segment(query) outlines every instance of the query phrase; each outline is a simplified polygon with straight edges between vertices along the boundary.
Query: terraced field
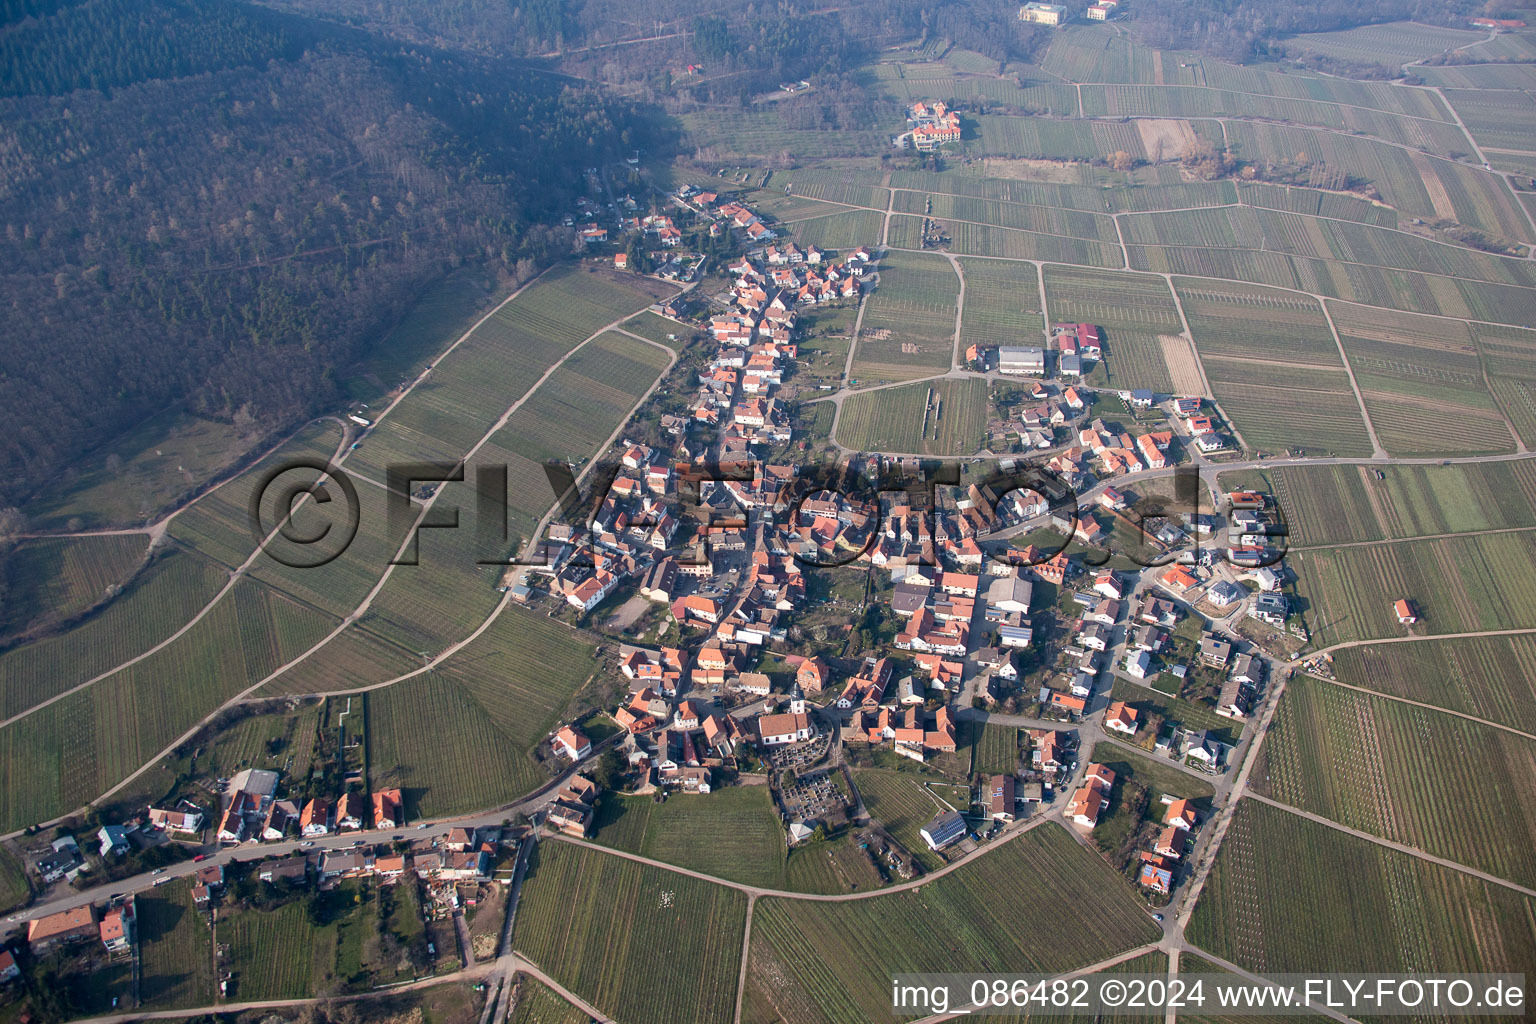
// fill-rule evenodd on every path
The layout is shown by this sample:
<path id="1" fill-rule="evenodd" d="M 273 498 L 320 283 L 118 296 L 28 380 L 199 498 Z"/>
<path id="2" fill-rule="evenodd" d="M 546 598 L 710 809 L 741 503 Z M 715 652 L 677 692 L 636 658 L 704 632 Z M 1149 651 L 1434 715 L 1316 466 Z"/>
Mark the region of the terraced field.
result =
<path id="1" fill-rule="evenodd" d="M 9 789 L 0 798 L 0 822 L 13 829 L 57 816 L 90 801 L 147 763 L 202 717 L 318 641 L 337 621 L 292 601 L 255 581 L 244 580 L 180 637 L 150 657 L 0 728 L 0 766 L 35 778 L 35 784 Z"/>
<path id="2" fill-rule="evenodd" d="M 1188 927 L 1188 938 L 1200 948 L 1255 972 L 1299 972 L 1313 970 L 1377 972 L 1519 970 L 1536 956 L 1536 906 L 1522 894 L 1354 837 L 1253 800 L 1241 802 Z"/>
<path id="3" fill-rule="evenodd" d="M 797 220 L 786 225 L 799 243 L 806 246 L 813 245 L 826 249 L 839 250 L 879 244 L 884 219 L 881 214 L 866 210 L 848 210 L 827 215 Z"/>
<path id="4" fill-rule="evenodd" d="M 1533 234 L 1502 179 L 1480 168 L 1410 152 L 1371 139 L 1299 127 L 1245 121 L 1226 124 L 1231 149 L 1239 158 L 1305 166 L 1319 162 L 1348 176 L 1371 181 L 1384 202 L 1406 215 L 1430 219 L 1451 219 L 1497 236 L 1529 243 Z"/>
<path id="5" fill-rule="evenodd" d="M 675 289 L 642 279 L 579 266 L 564 266 L 550 272 L 497 312 L 466 341 L 434 365 L 425 381 L 395 407 L 390 416 L 371 431 L 361 449 L 347 459 L 346 468 L 384 481 L 389 463 L 434 460 L 455 461 L 480 439 L 500 415 L 542 375 L 548 367 L 605 324 L 641 310 L 653 300 L 653 294 L 671 294 Z"/>
<path id="6" fill-rule="evenodd" d="M 1125 152 L 1136 158 L 1146 158 L 1140 136 L 1132 125 L 1082 121 L 988 116 L 976 118 L 980 139 L 972 147 L 982 154 L 1018 158 L 1081 160 L 1106 157 L 1116 152 Z"/>
<path id="7" fill-rule="evenodd" d="M 878 288 L 867 298 L 862 330 L 856 344 L 852 375 L 861 381 L 902 380 L 948 370 L 952 360 L 959 278 L 946 259 L 936 255 L 894 251 L 880 261 Z"/>
<path id="8" fill-rule="evenodd" d="M 1478 324 L 1471 327 L 1483 360 L 1490 390 L 1517 433 L 1528 446 L 1536 446 L 1536 395 L 1532 392 L 1536 384 L 1536 331 L 1510 327 L 1500 327 Z"/>
<path id="9" fill-rule="evenodd" d="M 541 842 L 531 862 L 519 906 L 514 948 L 572 991 L 618 1019 L 643 1024 L 710 1024 L 730 1017 L 735 1003 L 747 901 L 741 892 L 555 840 Z M 657 962 L 690 965 L 686 971 L 657 971 Z"/>
<path id="10" fill-rule="evenodd" d="M 1077 844 L 1058 824 L 1044 824 L 922 888 L 846 902 L 808 902 L 765 897 L 755 906 L 743 1020 L 755 1024 L 781 1018 L 801 1022 L 875 1020 L 891 1014 L 890 974 L 948 970 L 957 963 L 1023 972 L 1056 972 L 1087 964 L 1155 939 L 1156 929 L 1106 864 Z M 864 940 L 873 934 L 883 937 L 877 944 Z"/>
<path id="11" fill-rule="evenodd" d="M 1113 243 L 1117 241 L 1114 223 L 1110 217 L 1094 213 L 942 193 L 924 193 L 912 191 L 898 191 L 895 212 L 931 217 L 948 222 L 956 221 Z"/>
<path id="12" fill-rule="evenodd" d="M 1489 816 L 1474 829 L 1444 812 L 1447 808 L 1475 806 L 1485 798 L 1491 780 L 1521 778 L 1536 761 L 1536 741 L 1460 718 L 1300 677 L 1287 687 L 1254 773 L 1274 799 L 1369 833 L 1400 842 L 1530 887 L 1536 876 L 1536 851 L 1523 839 L 1536 831 L 1536 790 L 1519 786 L 1506 787 L 1499 797 L 1499 814 Z"/>
<path id="13" fill-rule="evenodd" d="M 1427 25 L 1409 21 L 1362 26 L 1333 32 L 1300 34 L 1292 38 L 1291 45 L 1301 50 L 1352 62 L 1389 62 L 1394 66 L 1474 43 L 1486 38 L 1483 33 Z"/>
<path id="14" fill-rule="evenodd" d="M 987 412 L 987 383 L 975 377 L 920 382 L 850 395 L 844 402 L 836 428 L 837 443 L 858 451 L 879 451 L 948 456 L 972 454 L 981 448 Z"/>
<path id="15" fill-rule="evenodd" d="M 1467 324 L 1339 303 L 1328 305 L 1374 426 L 1387 452 L 1397 456 L 1415 456 L 1495 454 L 1515 451 L 1515 440 L 1485 382 L 1479 357 Z"/>

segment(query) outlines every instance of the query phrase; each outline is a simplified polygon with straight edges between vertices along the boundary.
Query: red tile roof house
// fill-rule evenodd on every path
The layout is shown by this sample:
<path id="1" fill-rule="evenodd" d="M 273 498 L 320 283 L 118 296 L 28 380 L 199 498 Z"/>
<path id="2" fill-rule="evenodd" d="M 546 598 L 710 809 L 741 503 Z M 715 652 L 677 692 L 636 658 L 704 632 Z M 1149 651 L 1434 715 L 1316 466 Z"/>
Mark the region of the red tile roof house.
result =
<path id="1" fill-rule="evenodd" d="M 1122 733 L 1126 735 L 1134 735 L 1138 727 L 1137 719 L 1139 713 L 1134 709 L 1130 708 L 1122 701 L 1110 704 L 1105 715 L 1104 728 Z"/>
<path id="2" fill-rule="evenodd" d="M 331 808 L 330 802 L 317 798 L 306 803 L 300 814 L 300 831 L 305 838 L 328 834 L 332 827 L 330 818 Z"/>
<path id="3" fill-rule="evenodd" d="M 1075 792 L 1067 809 L 1067 818 L 1080 825 L 1091 828 L 1095 826 L 1109 797 L 1115 778 L 1114 773 L 1100 764 L 1089 764 L 1084 785 Z"/>
<path id="4" fill-rule="evenodd" d="M 555 750 L 574 761 L 579 761 L 590 755 L 592 751 L 590 740 L 583 734 L 572 726 L 567 725 L 559 729 L 551 742 Z"/>
<path id="5" fill-rule="evenodd" d="M 1198 814 L 1192 802 L 1186 799 L 1179 799 L 1169 804 L 1164 817 L 1164 823 L 1187 830 L 1193 830 L 1198 822 Z"/>
<path id="6" fill-rule="evenodd" d="M 404 821 L 401 790 L 397 789 L 375 791 L 373 795 L 373 817 L 374 827 L 378 829 L 388 829 L 395 828 Z"/>
<path id="7" fill-rule="evenodd" d="M 349 793 L 343 795 L 337 806 L 337 827 L 341 830 L 356 830 L 362 828 L 363 822 L 362 816 L 364 812 L 361 796 Z"/>
<path id="8" fill-rule="evenodd" d="M 133 941 L 133 912 L 131 903 L 110 909 L 104 916 L 99 927 L 99 935 L 105 949 L 114 952 L 130 948 Z"/>

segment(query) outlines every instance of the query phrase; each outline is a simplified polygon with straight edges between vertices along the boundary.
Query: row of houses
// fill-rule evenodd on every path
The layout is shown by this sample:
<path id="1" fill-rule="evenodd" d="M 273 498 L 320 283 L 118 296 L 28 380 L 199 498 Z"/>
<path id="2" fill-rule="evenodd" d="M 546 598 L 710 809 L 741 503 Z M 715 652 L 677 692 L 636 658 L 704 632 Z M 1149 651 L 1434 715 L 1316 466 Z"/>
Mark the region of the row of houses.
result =
<path id="1" fill-rule="evenodd" d="M 307 802 L 299 814 L 299 832 L 306 837 L 317 837 L 341 831 L 353 831 L 367 828 L 388 829 L 399 827 L 405 821 L 401 791 L 396 788 L 372 792 L 371 798 L 360 793 L 348 792 L 335 801 L 317 797 Z"/>
<path id="2" fill-rule="evenodd" d="M 34 956 L 41 955 L 51 950 L 92 940 L 99 941 L 108 952 L 119 952 L 131 948 L 135 940 L 135 902 L 131 898 L 101 906 L 88 904 L 36 918 L 27 923 L 27 943 Z M 11 958 L 9 963 L 0 962 L 0 972 L 7 972 L 15 968 L 14 958 L 7 950 L 5 956 Z"/>

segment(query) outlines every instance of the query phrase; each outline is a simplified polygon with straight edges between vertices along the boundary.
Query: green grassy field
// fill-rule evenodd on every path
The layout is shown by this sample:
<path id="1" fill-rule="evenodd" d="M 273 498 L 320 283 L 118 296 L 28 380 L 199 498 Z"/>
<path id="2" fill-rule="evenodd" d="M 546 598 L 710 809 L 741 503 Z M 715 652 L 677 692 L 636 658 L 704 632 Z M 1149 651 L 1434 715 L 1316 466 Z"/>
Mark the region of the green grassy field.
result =
<path id="1" fill-rule="evenodd" d="M 1157 931 L 1107 865 L 1078 845 L 1059 825 L 1045 824 L 932 883 L 913 890 L 845 902 L 810 902 L 771 898 L 758 900 L 754 914 L 743 1022 L 754 1024 L 781 1019 L 799 1022 L 874 1020 L 891 1015 L 890 974 L 949 970 L 961 963 L 969 969 L 1053 972 L 1081 966 L 1154 939 Z"/>
<path id="2" fill-rule="evenodd" d="M 1536 395 L 1532 392 L 1536 384 L 1536 331 L 1477 324 L 1471 327 L 1484 365 L 1490 390 L 1517 433 L 1528 446 L 1536 445 Z"/>
<path id="3" fill-rule="evenodd" d="M 1277 467 L 1258 473 L 1254 478 L 1274 496 L 1285 517 L 1292 547 L 1410 538 L 1436 534 L 1536 527 L 1536 466 L 1520 462 L 1444 465 Z"/>
<path id="4" fill-rule="evenodd" d="M 168 528 L 169 535 L 181 543 L 232 569 L 242 564 L 256 548 L 255 531 L 251 522 L 249 508 L 252 491 L 267 474 L 296 460 L 311 459 L 329 462 L 335 456 L 343 436 L 340 424 L 330 420 L 319 420 L 306 425 L 270 454 L 221 486 L 202 495 L 196 502 L 177 513 Z M 262 522 L 267 532 L 276 526 L 285 510 L 278 507 L 278 488 L 274 488 L 272 496 L 261 508 Z M 282 484 L 305 482 L 313 478 L 313 472 L 296 469 L 281 476 Z"/>
<path id="5" fill-rule="evenodd" d="M 1436 54 L 1446 50 L 1478 42 L 1485 36 L 1481 33 L 1404 21 L 1370 25 L 1330 32 L 1300 34 L 1291 39 L 1291 45 L 1302 50 L 1351 62 L 1381 62 L 1396 65 Z"/>
<path id="6" fill-rule="evenodd" d="M 425 380 L 394 408 L 389 417 L 372 429 L 360 449 L 348 458 L 345 467 L 383 481 L 390 462 L 458 459 L 483 436 L 501 414 L 553 364 L 605 324 L 646 308 L 657 294 L 673 294 L 673 288 L 630 275 L 620 275 L 586 266 L 563 265 L 546 274 L 498 311 L 450 354 L 439 359 Z"/>
<path id="7" fill-rule="evenodd" d="M 612 794 L 604 796 L 595 839 L 599 843 L 725 879 L 771 888 L 785 888 L 786 840 L 768 789 L 760 785 L 721 788 L 701 797 L 675 794 L 659 805 L 648 796 L 628 797 Z"/>
<path id="8" fill-rule="evenodd" d="M 0 911 L 6 911 L 26 900 L 30 892 L 30 887 L 25 867 L 19 859 L 7 849 L 0 849 Z"/>
<path id="9" fill-rule="evenodd" d="M 1411 217 L 1452 219 L 1496 236 L 1529 243 L 1533 234 L 1502 179 L 1477 167 L 1405 150 L 1368 138 L 1285 125 L 1233 120 L 1226 125 L 1231 150 L 1238 158 L 1304 166 L 1318 162 L 1356 178 L 1371 181 L 1384 203 Z"/>
<path id="10" fill-rule="evenodd" d="M 944 371 L 951 365 L 959 281 L 953 268 L 941 256 L 897 251 L 889 254 L 880 263 L 878 288 L 867 298 L 861 337 L 857 340 L 852 375 L 859 380 L 901 380 Z"/>
<path id="11" fill-rule="evenodd" d="M 836 894 L 875 889 L 884 884 L 879 872 L 868 854 L 849 836 L 831 840 L 807 842 L 790 851 L 786 866 L 786 888 L 795 892 Z"/>
<path id="12" fill-rule="evenodd" d="M 367 347 L 367 354 L 341 382 L 350 400 L 372 403 L 392 390 L 399 382 L 413 378 L 438 353 L 470 328 L 500 297 L 488 268 L 477 264 L 470 264 L 450 273 L 423 292 L 398 323 L 380 339 Z"/>
<path id="13" fill-rule="evenodd" d="M 0 657 L 0 679 L 3 683 L 5 713 L 8 717 L 103 672 L 163 641 L 195 614 L 216 593 L 224 578 L 218 567 L 196 555 L 174 549 L 156 560 L 104 609 L 67 632 L 12 649 Z"/>
<path id="14" fill-rule="evenodd" d="M 1514 439 L 1485 382 L 1476 346 L 1466 324 L 1330 301 L 1329 310 L 1354 371 L 1372 421 L 1383 444 L 1392 455 L 1415 456 L 1492 454 L 1514 451 Z"/>
<path id="15" fill-rule="evenodd" d="M 1180 975 L 1190 975 L 1189 982 L 1206 981 L 1204 1012 L 1179 1011 L 1178 1018 L 1195 1024 L 1281 1024 L 1298 1019 L 1316 1019 L 1321 1014 L 1288 1014 L 1284 1016 L 1264 1016 L 1248 1013 L 1237 1015 L 1223 1013 L 1215 1007 L 1216 996 L 1210 989 L 1210 982 L 1218 981 L 1218 976 L 1222 976 L 1222 980 L 1233 979 L 1235 975 L 1202 956 L 1187 954 L 1180 957 Z"/>
<path id="16" fill-rule="evenodd" d="M 1021 762 L 1021 746 L 1024 731 L 1015 726 L 1003 725 L 989 722 L 984 725 L 972 746 L 972 772 L 991 774 L 995 773 L 1016 774 Z"/>
<path id="17" fill-rule="evenodd" d="M 1100 214 L 968 196 L 908 191 L 898 191 L 895 207 L 896 212 L 921 216 L 926 215 L 945 221 L 960 221 L 1109 243 L 1118 242 L 1112 218 Z"/>
<path id="18" fill-rule="evenodd" d="M 1439 712 L 1352 691 L 1301 676 L 1288 687 L 1256 770 L 1271 796 L 1280 801 L 1322 815 L 1347 826 L 1410 845 L 1528 886 L 1536 879 L 1536 853 L 1523 839 L 1536 829 L 1536 795 L 1528 787 L 1510 786 L 1501 794 L 1498 813 L 1485 817 L 1475 829 L 1444 813 L 1448 807 L 1474 807 L 1484 799 L 1491 780 L 1519 778 L 1536 757 L 1536 741 Z"/>
<path id="19" fill-rule="evenodd" d="M 1307 602 L 1306 620 L 1316 644 L 1331 644 L 1341 640 L 1505 629 L 1536 626 L 1533 581 L 1536 577 L 1536 533 L 1519 532 L 1405 541 L 1349 547 L 1307 549 L 1290 553 L 1288 563 L 1298 576 L 1297 591 Z M 1411 628 L 1398 624 L 1392 603 L 1399 598 L 1411 599 L 1419 610 L 1420 622 Z"/>
<path id="20" fill-rule="evenodd" d="M 736 996 L 747 900 L 740 892 L 556 840 L 545 840 L 536 850 L 523 888 L 513 940 L 514 948 L 578 995 L 618 1019 L 643 1024 L 710 1024 L 730 1017 Z M 687 970 L 656 970 L 657 963 L 688 964 Z"/>
<path id="21" fill-rule="evenodd" d="M 212 778 L 227 778 L 244 769 L 253 768 L 279 771 L 292 781 L 300 783 L 307 778 L 314 754 L 321 704 L 317 701 L 288 714 L 258 714 L 244 718 L 200 745 L 200 750 L 195 759 L 195 768 L 199 773 Z"/>
<path id="22" fill-rule="evenodd" d="M 151 417 L 82 461 L 26 503 L 23 509 L 33 530 L 75 530 L 120 525 L 136 525 L 153 519 L 159 511 L 175 504 L 208 480 L 233 467 L 258 438 L 244 438 L 228 424 L 176 412 L 165 412 Z"/>
<path id="23" fill-rule="evenodd" d="M 837 425 L 836 440 L 843 445 L 860 450 L 951 456 L 972 454 L 980 448 L 987 415 L 987 384 L 980 377 L 920 382 L 852 395 L 845 400 Z"/>
<path id="24" fill-rule="evenodd" d="M 242 1000 L 300 998 L 345 982 L 337 976 L 338 927 L 316 927 L 309 919 L 306 899 L 296 899 L 270 911 L 240 911 L 221 914 L 218 940 L 231 946 L 232 996 Z"/>
<path id="25" fill-rule="evenodd" d="M 4 622 L 0 626 L 0 636 L 36 631 L 70 619 L 101 601 L 109 600 L 113 593 L 127 583 L 145 560 L 149 543 L 143 535 L 106 535 L 24 541 L 10 552 L 5 563 L 5 593 Z"/>
<path id="26" fill-rule="evenodd" d="M 1256 972 L 1349 971 L 1375 972 L 1520 970 L 1536 956 L 1536 905 L 1516 892 L 1337 831 L 1249 799 L 1240 804 L 1189 925 L 1188 938 L 1200 948 Z"/>
<path id="27" fill-rule="evenodd" d="M 696 328 L 686 325 L 651 312 L 645 311 L 621 324 L 622 329 L 641 336 L 680 352 L 698 332 Z"/>
<path id="28" fill-rule="evenodd" d="M 208 1005 L 214 1000 L 212 938 L 206 915 L 193 905 L 190 881 L 178 880 L 138 896 L 135 903 L 142 976 L 140 991 L 142 1002 L 148 1006 L 167 1008 Z"/>
<path id="29" fill-rule="evenodd" d="M 870 210 L 845 210 L 825 215 L 791 221 L 786 226 L 801 245 L 815 245 L 824 249 L 838 250 L 877 245 L 881 237 L 883 218 L 881 214 Z"/>

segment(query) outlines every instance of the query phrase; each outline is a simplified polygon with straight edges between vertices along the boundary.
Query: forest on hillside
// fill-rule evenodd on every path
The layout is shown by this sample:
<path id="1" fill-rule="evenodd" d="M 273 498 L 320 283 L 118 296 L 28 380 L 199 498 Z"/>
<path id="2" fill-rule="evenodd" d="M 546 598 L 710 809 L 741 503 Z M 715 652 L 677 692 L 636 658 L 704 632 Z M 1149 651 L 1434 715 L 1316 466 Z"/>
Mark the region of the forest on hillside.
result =
<path id="1" fill-rule="evenodd" d="M 15 504 L 73 461 L 154 412 L 173 407 L 239 424 L 256 440 L 335 400 L 337 370 L 358 358 L 362 344 L 392 324 L 427 283 L 466 259 L 489 259 L 513 273 L 571 252 L 570 230 L 552 226 L 584 186 L 584 168 L 633 150 L 669 145 L 662 121 L 642 108 L 571 81 L 501 61 L 447 53 L 224 0 L 4 0 L 0 39 L 0 185 L 0 505 Z"/>

